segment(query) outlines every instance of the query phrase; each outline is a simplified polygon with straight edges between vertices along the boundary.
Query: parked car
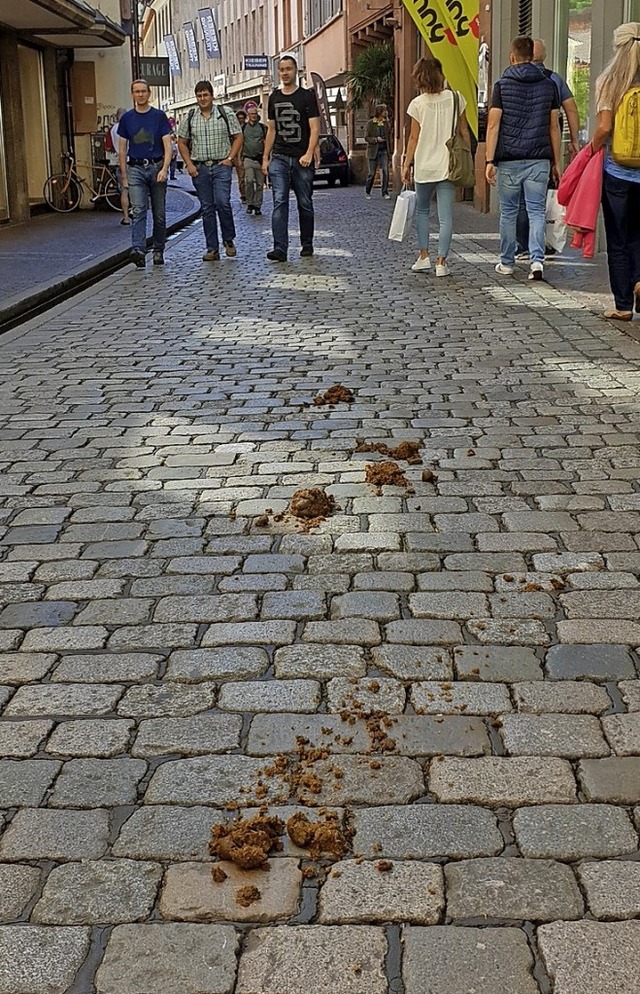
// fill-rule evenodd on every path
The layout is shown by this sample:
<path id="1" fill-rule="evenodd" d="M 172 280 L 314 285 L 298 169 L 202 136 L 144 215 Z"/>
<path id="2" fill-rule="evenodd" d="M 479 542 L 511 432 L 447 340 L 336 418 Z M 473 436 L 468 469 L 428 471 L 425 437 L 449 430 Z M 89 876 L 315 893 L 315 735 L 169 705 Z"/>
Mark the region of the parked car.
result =
<path id="1" fill-rule="evenodd" d="M 342 187 L 348 185 L 350 177 L 348 156 L 342 144 L 335 135 L 320 135 L 319 143 L 320 155 L 320 164 L 315 171 L 314 181 L 327 181 L 329 186 L 334 186 L 337 179 Z"/>

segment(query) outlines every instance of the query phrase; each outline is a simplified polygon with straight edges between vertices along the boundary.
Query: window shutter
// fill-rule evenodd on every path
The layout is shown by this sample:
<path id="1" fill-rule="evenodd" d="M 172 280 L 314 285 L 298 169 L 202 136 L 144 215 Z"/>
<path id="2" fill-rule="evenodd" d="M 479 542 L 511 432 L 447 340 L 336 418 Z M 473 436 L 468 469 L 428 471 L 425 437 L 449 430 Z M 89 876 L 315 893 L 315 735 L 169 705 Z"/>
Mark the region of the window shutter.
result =
<path id="1" fill-rule="evenodd" d="M 518 19 L 518 31 L 519 35 L 531 35 L 532 27 L 533 0 L 519 0 Z"/>

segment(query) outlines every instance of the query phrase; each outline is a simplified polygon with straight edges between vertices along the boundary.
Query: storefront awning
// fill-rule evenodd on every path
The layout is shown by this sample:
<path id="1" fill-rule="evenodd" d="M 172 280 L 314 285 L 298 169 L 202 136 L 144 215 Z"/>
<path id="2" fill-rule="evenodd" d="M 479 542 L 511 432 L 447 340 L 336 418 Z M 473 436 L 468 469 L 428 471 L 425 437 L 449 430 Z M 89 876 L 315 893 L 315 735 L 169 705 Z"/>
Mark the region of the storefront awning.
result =
<path id="1" fill-rule="evenodd" d="M 82 0 L 0 0 L 0 26 L 15 31 L 25 39 L 64 48 L 108 47 L 122 45 L 127 36 L 120 26 Z"/>

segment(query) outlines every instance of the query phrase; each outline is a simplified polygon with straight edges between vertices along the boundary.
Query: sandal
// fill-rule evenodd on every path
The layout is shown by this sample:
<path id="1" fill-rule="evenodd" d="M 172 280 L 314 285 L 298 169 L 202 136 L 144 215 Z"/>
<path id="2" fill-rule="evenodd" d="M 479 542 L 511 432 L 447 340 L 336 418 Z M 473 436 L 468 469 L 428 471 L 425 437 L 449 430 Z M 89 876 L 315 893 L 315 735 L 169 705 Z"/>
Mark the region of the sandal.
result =
<path id="1" fill-rule="evenodd" d="M 635 299 L 635 309 L 636 313 L 640 314 L 640 280 L 635 285 L 633 290 Z"/>
<path id="2" fill-rule="evenodd" d="M 627 322 L 632 321 L 633 317 L 633 311 L 620 311 L 614 308 L 602 312 L 605 319 L 624 321 Z"/>

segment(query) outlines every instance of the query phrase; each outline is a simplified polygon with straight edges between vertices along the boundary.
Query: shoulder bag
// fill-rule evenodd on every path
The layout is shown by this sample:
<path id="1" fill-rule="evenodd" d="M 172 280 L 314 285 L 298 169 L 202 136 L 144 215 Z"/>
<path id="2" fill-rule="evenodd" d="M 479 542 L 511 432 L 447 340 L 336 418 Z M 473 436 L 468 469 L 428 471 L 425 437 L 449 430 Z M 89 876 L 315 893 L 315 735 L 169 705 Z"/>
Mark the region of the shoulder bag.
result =
<path id="1" fill-rule="evenodd" d="M 459 115 L 459 98 L 458 91 L 452 91 L 454 104 L 451 137 L 447 140 L 446 145 L 449 151 L 449 170 L 447 179 L 458 187 L 466 188 L 475 186 L 475 175 L 473 159 L 470 151 L 464 143 L 457 130 Z"/>

